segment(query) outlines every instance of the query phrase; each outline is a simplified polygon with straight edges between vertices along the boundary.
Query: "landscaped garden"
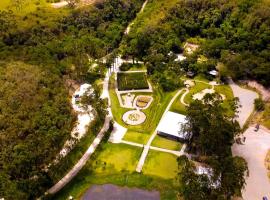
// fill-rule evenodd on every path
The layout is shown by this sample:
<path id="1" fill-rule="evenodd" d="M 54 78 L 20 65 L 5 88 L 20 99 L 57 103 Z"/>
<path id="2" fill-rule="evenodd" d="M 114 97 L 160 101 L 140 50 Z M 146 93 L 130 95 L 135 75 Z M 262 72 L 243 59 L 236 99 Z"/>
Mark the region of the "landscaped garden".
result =
<path id="1" fill-rule="evenodd" d="M 178 91 L 170 92 L 163 92 L 158 86 L 154 86 L 153 89 L 153 93 L 151 93 L 153 100 L 151 104 L 147 109 L 143 110 L 146 116 L 146 120 L 142 124 L 134 126 L 131 126 L 124 123 L 122 119 L 123 114 L 130 110 L 131 109 L 123 108 L 121 107 L 118 100 L 115 89 L 115 80 L 114 76 L 110 76 L 109 87 L 109 92 L 111 100 L 111 107 L 114 118 L 116 122 L 134 132 L 143 132 L 150 135 L 155 129 L 157 126 L 162 115 L 171 99 L 176 93 Z M 139 95 L 145 94 L 146 93 L 133 93 Z M 135 139 L 138 136 L 134 136 Z"/>
<path id="2" fill-rule="evenodd" d="M 129 90 L 144 89 L 148 89 L 149 87 L 146 75 L 146 73 L 142 72 L 136 72 L 134 73 L 119 73 L 117 74 L 117 78 L 118 90 L 120 91 Z"/>

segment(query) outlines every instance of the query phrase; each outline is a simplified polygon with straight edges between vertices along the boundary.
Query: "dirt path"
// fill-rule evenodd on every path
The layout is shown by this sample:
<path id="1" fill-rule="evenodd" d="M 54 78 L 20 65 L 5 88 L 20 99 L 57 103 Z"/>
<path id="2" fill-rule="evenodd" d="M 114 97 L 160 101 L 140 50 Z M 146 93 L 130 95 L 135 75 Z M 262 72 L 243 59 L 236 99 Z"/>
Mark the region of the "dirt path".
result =
<path id="1" fill-rule="evenodd" d="M 264 164 L 264 162 L 267 152 L 270 148 L 270 131 L 266 129 L 261 129 L 257 132 L 254 131 L 255 127 L 250 127 L 243 133 L 246 138 L 244 145 L 234 144 L 232 148 L 233 155 L 243 157 L 247 161 L 249 170 L 249 175 L 246 179 L 246 184 L 247 182 L 246 188 L 242 191 L 243 199 L 246 200 L 261 200 L 264 196 L 270 197 L 270 181 L 267 176 L 267 170 Z"/>
<path id="2" fill-rule="evenodd" d="M 134 23 L 134 21 L 130 23 L 126 29 L 124 33 L 127 35 L 129 34 L 131 27 Z M 145 8 L 146 4 L 147 6 L 148 0 L 146 0 L 142 6 L 141 9 L 138 14 L 143 12 Z"/>

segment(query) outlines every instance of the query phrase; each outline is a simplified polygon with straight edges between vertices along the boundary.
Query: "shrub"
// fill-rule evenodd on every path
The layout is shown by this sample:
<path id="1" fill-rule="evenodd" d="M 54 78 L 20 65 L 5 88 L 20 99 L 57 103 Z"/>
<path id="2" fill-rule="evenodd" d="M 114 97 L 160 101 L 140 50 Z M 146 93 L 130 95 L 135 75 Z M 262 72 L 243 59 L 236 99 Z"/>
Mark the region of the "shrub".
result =
<path id="1" fill-rule="evenodd" d="M 255 108 L 257 111 L 263 111 L 265 107 L 265 103 L 264 102 L 261 98 L 257 98 L 257 100 L 256 98 L 254 102 Z"/>

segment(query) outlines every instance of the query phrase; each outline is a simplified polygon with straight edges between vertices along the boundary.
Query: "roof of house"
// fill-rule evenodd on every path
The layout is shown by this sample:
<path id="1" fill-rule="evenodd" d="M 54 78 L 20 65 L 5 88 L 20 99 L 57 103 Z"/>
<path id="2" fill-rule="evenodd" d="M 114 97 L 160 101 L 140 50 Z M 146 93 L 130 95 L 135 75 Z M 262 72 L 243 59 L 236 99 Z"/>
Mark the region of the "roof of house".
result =
<path id="1" fill-rule="evenodd" d="M 212 76 L 217 76 L 218 75 L 218 71 L 216 70 L 212 70 L 208 72 L 210 73 L 208 74 L 214 75 Z"/>
<path id="2" fill-rule="evenodd" d="M 169 111 L 165 113 L 165 114 L 161 120 L 157 128 L 157 131 L 163 133 L 173 136 L 183 139 L 187 139 L 187 134 L 182 131 L 182 125 L 186 123 L 186 116 L 181 114 L 176 113 Z"/>

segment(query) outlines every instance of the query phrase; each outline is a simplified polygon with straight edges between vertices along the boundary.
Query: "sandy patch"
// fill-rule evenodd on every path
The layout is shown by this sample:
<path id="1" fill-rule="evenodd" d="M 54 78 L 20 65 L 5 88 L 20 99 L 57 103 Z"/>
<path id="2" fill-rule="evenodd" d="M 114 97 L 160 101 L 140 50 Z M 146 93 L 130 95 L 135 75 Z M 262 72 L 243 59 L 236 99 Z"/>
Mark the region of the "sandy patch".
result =
<path id="1" fill-rule="evenodd" d="M 53 3 L 51 4 L 53 8 L 57 8 L 56 9 L 64 7 L 68 5 L 68 2 L 64 1 L 60 1 L 62 2 Z"/>
<path id="2" fill-rule="evenodd" d="M 211 94 L 215 93 L 215 90 L 213 89 L 205 89 L 200 92 L 195 94 L 194 94 L 192 98 L 194 99 L 192 100 L 202 100 L 205 95 L 207 94 Z"/>
<path id="3" fill-rule="evenodd" d="M 138 125 L 143 123 L 146 119 L 146 115 L 142 112 L 138 110 L 130 110 L 132 111 L 128 111 L 125 113 L 124 114 L 122 118 L 125 123 L 129 125 Z"/>
<path id="4" fill-rule="evenodd" d="M 72 149 L 73 145 L 85 135 L 88 129 L 88 127 L 90 123 L 94 118 L 94 116 L 92 112 L 93 109 L 91 105 L 86 106 L 82 106 L 77 100 L 76 96 L 82 97 L 84 95 L 91 95 L 93 92 L 91 85 L 87 84 L 83 84 L 77 89 L 72 97 L 72 101 L 71 101 L 74 112 L 75 110 L 78 114 L 78 116 L 76 124 L 71 133 L 71 139 L 67 140 L 59 154 L 62 157 L 66 156 L 68 152 Z"/>
<path id="5" fill-rule="evenodd" d="M 120 125 L 116 122 L 114 122 L 113 129 L 113 130 L 110 136 L 109 141 L 113 143 L 121 143 L 122 139 L 124 136 L 127 130 L 126 128 Z"/>

